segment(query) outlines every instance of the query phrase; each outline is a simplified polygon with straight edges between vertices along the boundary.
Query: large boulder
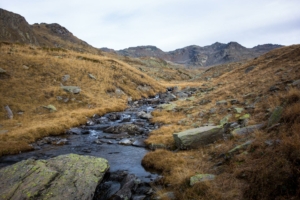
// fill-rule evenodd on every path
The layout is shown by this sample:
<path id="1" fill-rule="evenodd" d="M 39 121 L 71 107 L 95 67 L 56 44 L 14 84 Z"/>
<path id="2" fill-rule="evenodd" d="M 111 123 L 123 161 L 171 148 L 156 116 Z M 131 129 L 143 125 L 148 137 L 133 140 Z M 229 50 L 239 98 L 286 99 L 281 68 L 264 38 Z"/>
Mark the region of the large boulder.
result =
<path id="1" fill-rule="evenodd" d="M 104 175 L 109 169 L 108 161 L 102 158 L 98 158 L 90 156 L 82 156 L 74 154 L 66 154 L 46 160 L 38 160 L 30 159 L 22 161 L 10 166 L 0 169 L 0 199 L 47 199 L 51 200 L 64 199 L 83 199 L 87 200 L 92 199 L 96 188 L 99 183 L 103 179 Z"/>
<path id="2" fill-rule="evenodd" d="M 208 144 L 213 143 L 218 140 L 223 139 L 224 129 L 218 126 L 204 126 L 206 127 L 201 127 L 184 131 L 183 132 L 175 133 L 173 135 L 175 142 L 176 146 L 181 149 L 190 149 L 197 148 L 201 146 L 204 146 Z"/>

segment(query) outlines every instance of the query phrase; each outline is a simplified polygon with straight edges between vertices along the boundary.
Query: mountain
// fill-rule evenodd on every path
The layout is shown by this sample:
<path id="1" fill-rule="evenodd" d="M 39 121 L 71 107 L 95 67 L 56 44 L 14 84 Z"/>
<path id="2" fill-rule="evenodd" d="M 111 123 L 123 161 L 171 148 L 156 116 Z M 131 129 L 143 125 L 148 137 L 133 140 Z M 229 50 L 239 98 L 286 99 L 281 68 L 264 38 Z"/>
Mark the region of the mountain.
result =
<path id="1" fill-rule="evenodd" d="M 126 49 L 120 50 L 115 52 L 120 55 L 134 57 L 155 57 L 169 61 L 179 64 L 182 64 L 188 67 L 205 67 L 228 63 L 235 62 L 257 57 L 258 56 L 277 48 L 282 47 L 282 45 L 267 44 L 261 45 L 251 48 L 247 48 L 243 46 L 236 42 L 231 42 L 227 44 L 217 42 L 211 45 L 202 47 L 195 45 L 189 46 L 172 51 L 168 52 L 165 52 L 158 48 L 154 46 L 145 46 L 131 47 Z M 113 52 L 112 49 L 102 48 L 101 50 L 108 52 Z"/>
<path id="2" fill-rule="evenodd" d="M 40 46 L 55 48 L 64 48 L 73 50 L 81 52 L 87 52 L 96 53 L 100 51 L 93 47 L 84 41 L 79 39 L 64 27 L 56 23 L 50 24 L 43 23 L 39 24 L 36 23 L 32 25 L 29 24 L 24 17 L 18 14 L 11 12 L 5 10 L 0 8 L 0 25 L 1 29 L 0 34 L 0 41 L 3 42 L 29 44 Z"/>

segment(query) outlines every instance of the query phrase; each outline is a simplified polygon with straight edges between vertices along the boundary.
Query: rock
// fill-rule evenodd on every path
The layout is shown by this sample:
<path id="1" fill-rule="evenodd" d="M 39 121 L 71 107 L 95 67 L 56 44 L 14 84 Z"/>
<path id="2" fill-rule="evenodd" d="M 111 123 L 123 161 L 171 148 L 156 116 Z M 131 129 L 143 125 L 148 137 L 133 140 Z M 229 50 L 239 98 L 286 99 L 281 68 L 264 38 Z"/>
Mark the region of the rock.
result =
<path id="1" fill-rule="evenodd" d="M 124 145 L 131 145 L 132 143 L 132 141 L 130 139 L 126 138 L 123 139 L 117 143 Z"/>
<path id="2" fill-rule="evenodd" d="M 7 113 L 7 117 L 10 119 L 13 119 L 13 113 L 8 105 L 7 106 L 6 104 L 5 109 Z"/>
<path id="3" fill-rule="evenodd" d="M 79 128 L 72 128 L 70 129 L 65 133 L 70 134 L 81 135 L 83 130 Z"/>
<path id="4" fill-rule="evenodd" d="M 176 97 L 179 98 L 187 98 L 188 96 L 189 95 L 183 92 L 178 92 L 177 94 L 176 92 Z"/>
<path id="5" fill-rule="evenodd" d="M 256 98 L 257 95 L 254 93 L 249 93 L 244 95 L 243 96 L 244 99 Z"/>
<path id="6" fill-rule="evenodd" d="M 205 105 L 211 102 L 211 101 L 206 99 L 202 99 L 199 103 L 201 105 Z"/>
<path id="7" fill-rule="evenodd" d="M 235 99 L 231 99 L 229 100 L 231 104 L 231 105 L 238 104 L 239 104 L 239 101 Z"/>
<path id="8" fill-rule="evenodd" d="M 120 88 L 116 88 L 115 90 L 115 94 L 118 96 L 121 96 L 125 94 Z"/>
<path id="9" fill-rule="evenodd" d="M 118 134 L 126 132 L 130 135 L 141 134 L 145 131 L 138 126 L 134 124 L 121 124 L 123 125 L 112 126 L 108 128 L 103 130 L 103 132 L 109 133 Z"/>
<path id="10" fill-rule="evenodd" d="M 50 104 L 47 106 L 43 106 L 43 108 L 45 108 L 49 110 L 50 112 L 54 112 L 57 111 L 56 107 L 54 105 Z"/>
<path id="11" fill-rule="evenodd" d="M 226 100 L 223 100 L 216 102 L 216 105 L 227 105 L 227 101 Z"/>
<path id="12" fill-rule="evenodd" d="M 228 123 L 229 119 L 233 116 L 230 114 L 228 114 L 228 115 L 224 117 L 224 118 L 220 120 L 220 126 L 222 126 L 227 123 Z"/>
<path id="13" fill-rule="evenodd" d="M 300 79 L 296 80 L 292 83 L 292 86 L 300 86 Z"/>
<path id="14" fill-rule="evenodd" d="M 201 182 L 210 181 L 215 179 L 215 175 L 211 174 L 198 174 L 196 175 L 191 177 L 190 180 L 190 186 L 192 186 L 197 183 Z"/>
<path id="15" fill-rule="evenodd" d="M 195 99 L 195 97 L 193 96 L 186 99 L 188 101 L 194 101 Z"/>
<path id="16" fill-rule="evenodd" d="M 136 139 L 132 144 L 132 146 L 141 147 L 146 147 L 146 144 L 144 143 L 144 139 L 140 138 L 138 139 Z"/>
<path id="17" fill-rule="evenodd" d="M 172 134 L 175 141 L 176 146 L 181 149 L 192 149 L 209 144 L 216 142 L 218 140 L 223 139 L 223 137 L 224 129 L 218 126 L 204 126 L 206 127 L 202 127 L 193 129 L 191 129 L 181 132 Z"/>
<path id="18" fill-rule="evenodd" d="M 0 74 L 5 74 L 6 72 L 7 71 L 1 68 L 0 69 Z"/>
<path id="19" fill-rule="evenodd" d="M 272 113 L 269 119 L 268 118 L 268 122 L 267 126 L 270 127 L 275 124 L 279 122 L 281 118 L 283 111 L 283 107 L 279 106 L 275 108 Z"/>
<path id="20" fill-rule="evenodd" d="M 58 199 L 79 199 L 92 200 L 97 185 L 103 179 L 104 175 L 109 169 L 108 161 L 102 158 L 98 158 L 90 156 L 82 156 L 74 154 L 66 154 L 46 160 L 38 160 L 30 159 L 22 161 L 10 166 L 0 169 L 0 194 L 1 199 L 47 199 L 51 200 Z"/>
<path id="21" fill-rule="evenodd" d="M 167 111 L 171 111 L 176 108 L 176 104 L 175 103 L 171 103 L 169 104 L 162 104 L 158 106 L 158 108 L 162 108 L 162 109 Z"/>
<path id="22" fill-rule="evenodd" d="M 62 82 L 65 82 L 69 80 L 70 79 L 70 75 L 66 74 L 68 75 L 64 75 L 62 78 Z"/>
<path id="23" fill-rule="evenodd" d="M 253 125 L 237 129 L 233 130 L 231 134 L 234 136 L 240 136 L 253 133 L 255 131 L 263 128 L 264 126 L 265 128 L 265 124 L 255 124 L 257 125 Z"/>
<path id="24" fill-rule="evenodd" d="M 241 114 L 242 113 L 244 109 L 242 108 L 236 107 L 232 108 L 234 109 L 235 113 Z"/>
<path id="25" fill-rule="evenodd" d="M 97 80 L 95 76 L 94 75 L 89 73 L 89 75 L 88 73 L 89 78 L 96 80 Z"/>
<path id="26" fill-rule="evenodd" d="M 252 116 L 249 114 L 244 114 L 243 116 L 239 118 L 241 120 L 248 119 Z"/>
<path id="27" fill-rule="evenodd" d="M 132 189 L 135 185 L 136 179 L 135 175 L 131 174 L 128 174 L 124 179 L 121 184 L 121 188 L 117 193 L 112 196 L 111 200 L 123 200 L 121 199 L 127 200 L 131 199 L 132 193 Z"/>
<path id="28" fill-rule="evenodd" d="M 278 86 L 274 85 L 275 86 L 271 86 L 269 89 L 270 92 L 274 92 L 280 90 L 280 88 Z"/>
<path id="29" fill-rule="evenodd" d="M 29 67 L 25 65 L 21 66 L 24 68 L 22 69 L 28 70 L 29 68 Z"/>
<path id="30" fill-rule="evenodd" d="M 151 113 L 146 113 L 143 111 L 140 112 L 136 115 L 142 119 L 147 119 L 148 120 L 152 118 L 152 117 Z"/>
<path id="31" fill-rule="evenodd" d="M 99 125 L 95 125 L 86 127 L 87 129 L 94 130 L 104 130 L 110 127 L 110 125 L 104 124 L 97 124 Z"/>
<path id="32" fill-rule="evenodd" d="M 120 120 L 121 119 L 121 115 L 118 113 L 111 113 L 107 115 L 107 118 L 113 121 Z"/>
<path id="33" fill-rule="evenodd" d="M 211 108 L 209 111 L 210 114 L 212 114 L 216 113 L 216 108 Z"/>
<path id="34" fill-rule="evenodd" d="M 63 97 L 59 96 L 58 96 L 55 98 L 59 101 L 63 100 Z"/>
<path id="35" fill-rule="evenodd" d="M 253 70 L 256 66 L 252 66 L 248 67 L 245 71 L 246 74 Z"/>
<path id="36" fill-rule="evenodd" d="M 237 146 L 229 151 L 228 152 L 229 154 L 236 153 L 234 152 L 238 151 L 242 149 L 243 150 L 247 148 L 247 146 L 248 146 L 254 141 L 250 140 L 242 144 Z"/>
<path id="37" fill-rule="evenodd" d="M 79 87 L 75 86 L 61 86 L 61 88 L 67 92 L 69 92 L 75 94 L 79 94 L 81 90 Z"/>

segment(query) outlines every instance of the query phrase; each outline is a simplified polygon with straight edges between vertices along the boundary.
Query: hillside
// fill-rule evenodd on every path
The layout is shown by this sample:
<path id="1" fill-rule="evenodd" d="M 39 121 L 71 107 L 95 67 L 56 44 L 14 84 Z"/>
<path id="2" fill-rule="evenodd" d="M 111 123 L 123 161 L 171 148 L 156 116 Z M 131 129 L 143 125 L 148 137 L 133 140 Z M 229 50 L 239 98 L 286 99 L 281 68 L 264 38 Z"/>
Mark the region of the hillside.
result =
<path id="1" fill-rule="evenodd" d="M 164 52 L 160 49 L 154 46 L 145 46 L 131 47 L 126 49 L 120 50 L 115 52 L 120 55 L 134 57 L 154 57 L 162 59 L 173 62 L 179 64 L 185 65 L 187 67 L 205 67 L 234 62 L 241 61 L 256 57 L 276 48 L 283 47 L 280 45 L 275 45 L 271 44 L 259 45 L 252 48 L 248 48 L 244 47 L 236 42 L 231 42 L 227 44 L 219 43 L 217 42 L 211 45 L 202 47 L 195 45 L 190 46 L 168 52 Z M 112 49 L 102 48 L 101 50 L 108 52 L 114 52 Z"/>
<path id="2" fill-rule="evenodd" d="M 28 144 L 39 138 L 51 135 L 62 134 L 67 129 L 74 126 L 85 123 L 86 119 L 96 113 L 103 114 L 109 111 L 119 111 L 126 108 L 128 98 L 137 99 L 148 96 L 154 95 L 159 92 L 165 90 L 155 80 L 138 70 L 121 61 L 101 56 L 82 54 L 68 50 L 61 50 L 55 51 L 51 49 L 39 48 L 25 45 L 7 44 L 1 43 L 0 49 L 1 53 L 0 58 L 0 91 L 1 95 L 0 104 L 3 109 L 0 110 L 0 132 L 0 155 L 32 149 Z M 10 120 L 4 107 L 8 105 L 13 113 L 13 119 Z M 71 88 L 70 92 L 62 86 L 75 86 L 80 88 L 78 93 Z"/>
<path id="3" fill-rule="evenodd" d="M 159 183 L 167 186 L 158 193 L 162 196 L 172 193 L 178 199 L 298 199 L 300 190 L 299 177 L 299 145 L 300 81 L 300 45 L 295 45 L 274 50 L 262 56 L 244 63 L 228 64 L 211 68 L 203 73 L 197 80 L 180 84 L 176 84 L 173 93 L 180 88 L 187 94 L 192 94 L 187 98 L 183 98 L 163 106 L 153 113 L 153 122 L 164 124 L 160 129 L 153 131 L 147 141 L 148 145 L 156 150 L 146 155 L 143 161 L 144 166 L 159 170 L 163 176 Z M 204 138 L 196 143 L 197 139 L 192 133 L 195 127 L 199 131 L 205 128 L 214 127 L 221 132 L 219 136 L 213 135 L 209 138 Z M 187 129 L 191 132 L 190 139 L 183 135 L 188 134 Z M 218 72 L 218 76 L 211 75 Z M 173 86 L 169 82 L 168 87 Z M 181 146 L 190 144 L 192 146 Z"/>

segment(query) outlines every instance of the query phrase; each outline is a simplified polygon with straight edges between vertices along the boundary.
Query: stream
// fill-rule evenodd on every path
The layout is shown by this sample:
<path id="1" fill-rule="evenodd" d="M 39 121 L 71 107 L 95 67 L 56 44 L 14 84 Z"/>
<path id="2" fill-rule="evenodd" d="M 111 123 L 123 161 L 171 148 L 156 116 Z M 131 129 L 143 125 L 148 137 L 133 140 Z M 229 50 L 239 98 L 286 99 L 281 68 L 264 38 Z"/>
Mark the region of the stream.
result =
<path id="1" fill-rule="evenodd" d="M 132 199 L 149 199 L 153 193 L 150 184 L 157 179 L 158 174 L 145 170 L 141 164 L 141 161 L 148 150 L 143 142 L 151 131 L 158 128 L 158 124 L 152 124 L 149 120 L 149 115 L 155 108 L 159 104 L 165 102 L 158 95 L 154 98 L 145 99 L 130 103 L 128 108 L 122 112 L 108 113 L 102 116 L 95 115 L 87 121 L 86 125 L 69 129 L 66 135 L 60 136 L 50 136 L 42 139 L 33 144 L 35 151 L 26 152 L 15 155 L 4 156 L 0 158 L 0 168 L 6 166 L 11 165 L 22 160 L 30 158 L 39 159 L 47 159 L 64 154 L 72 153 L 82 155 L 87 155 L 104 158 L 108 160 L 110 167 L 110 171 L 106 175 L 103 181 L 97 188 L 94 197 L 95 200 L 116 199 L 112 197 L 122 186 L 124 179 L 133 179 L 139 182 L 133 193 Z"/>

